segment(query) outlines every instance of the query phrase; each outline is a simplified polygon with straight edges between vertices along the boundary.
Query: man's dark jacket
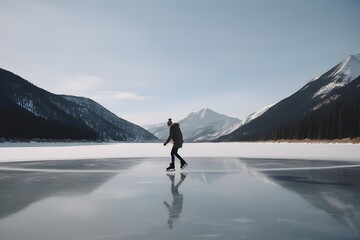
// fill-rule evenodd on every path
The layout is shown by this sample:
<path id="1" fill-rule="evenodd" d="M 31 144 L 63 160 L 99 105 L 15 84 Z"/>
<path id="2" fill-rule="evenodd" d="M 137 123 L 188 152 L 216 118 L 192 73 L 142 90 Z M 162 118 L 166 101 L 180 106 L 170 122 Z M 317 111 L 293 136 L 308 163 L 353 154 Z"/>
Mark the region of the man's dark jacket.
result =
<path id="1" fill-rule="evenodd" d="M 181 132 L 179 123 L 174 123 L 170 126 L 169 135 L 166 141 L 165 140 L 165 144 L 169 143 L 171 139 L 173 142 L 173 147 L 177 148 L 181 148 L 184 141 L 183 140 L 182 134 Z"/>

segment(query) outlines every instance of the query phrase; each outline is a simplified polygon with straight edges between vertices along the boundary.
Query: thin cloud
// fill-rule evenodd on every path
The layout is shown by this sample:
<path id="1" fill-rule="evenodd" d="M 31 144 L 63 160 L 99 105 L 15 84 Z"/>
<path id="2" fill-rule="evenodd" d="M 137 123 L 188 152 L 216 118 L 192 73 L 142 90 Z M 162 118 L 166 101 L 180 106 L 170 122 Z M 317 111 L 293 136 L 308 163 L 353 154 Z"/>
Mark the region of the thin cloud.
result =
<path id="1" fill-rule="evenodd" d="M 96 76 L 88 75 L 83 75 L 85 76 L 80 76 L 72 77 L 60 80 L 58 85 L 53 87 L 53 91 L 62 94 L 76 95 L 80 95 L 85 96 L 91 93 L 95 89 L 99 87 L 104 81 L 102 78 Z"/>
<path id="2" fill-rule="evenodd" d="M 136 93 L 132 92 L 114 91 L 103 91 L 99 93 L 101 94 L 94 95 L 93 98 L 100 101 L 111 100 L 133 101 L 143 101 L 147 99 L 148 99 L 148 97 L 140 95 Z"/>
<path id="3" fill-rule="evenodd" d="M 70 77 L 65 79 L 61 79 L 59 84 L 53 87 L 53 91 L 57 93 L 62 94 L 82 96 L 88 97 L 100 102 L 109 101 L 143 101 L 149 99 L 149 97 L 143 96 L 138 94 L 134 92 L 114 90 L 115 91 L 105 90 L 110 87 L 106 85 L 106 81 L 99 77 L 91 75 L 85 75 L 83 76 Z"/>

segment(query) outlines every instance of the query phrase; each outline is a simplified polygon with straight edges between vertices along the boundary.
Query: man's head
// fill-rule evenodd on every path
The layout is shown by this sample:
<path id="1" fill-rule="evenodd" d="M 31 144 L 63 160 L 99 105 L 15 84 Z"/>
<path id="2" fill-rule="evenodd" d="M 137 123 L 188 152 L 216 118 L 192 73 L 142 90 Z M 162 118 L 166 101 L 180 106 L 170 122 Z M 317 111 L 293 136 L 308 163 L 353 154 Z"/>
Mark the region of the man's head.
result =
<path id="1" fill-rule="evenodd" d="M 167 122 L 167 125 L 170 126 L 172 125 L 172 119 L 170 117 Z"/>

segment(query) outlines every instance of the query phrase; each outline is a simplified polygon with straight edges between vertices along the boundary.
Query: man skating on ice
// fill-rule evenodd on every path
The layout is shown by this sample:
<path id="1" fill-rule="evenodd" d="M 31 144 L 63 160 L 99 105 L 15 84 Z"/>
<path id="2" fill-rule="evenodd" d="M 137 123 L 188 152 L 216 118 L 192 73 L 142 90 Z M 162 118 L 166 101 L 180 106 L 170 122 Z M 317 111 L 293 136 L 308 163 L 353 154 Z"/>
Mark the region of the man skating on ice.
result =
<path id="1" fill-rule="evenodd" d="M 178 154 L 178 148 L 182 148 L 183 140 L 182 134 L 180 129 L 180 125 L 177 123 L 172 123 L 172 121 L 170 117 L 167 123 L 169 127 L 169 135 L 166 141 L 164 142 L 164 146 L 172 140 L 173 142 L 173 146 L 171 152 L 171 162 L 169 166 L 166 170 L 169 171 L 174 171 L 175 169 L 175 156 L 179 159 L 181 164 L 180 168 L 183 169 L 188 165 L 184 159 Z"/>

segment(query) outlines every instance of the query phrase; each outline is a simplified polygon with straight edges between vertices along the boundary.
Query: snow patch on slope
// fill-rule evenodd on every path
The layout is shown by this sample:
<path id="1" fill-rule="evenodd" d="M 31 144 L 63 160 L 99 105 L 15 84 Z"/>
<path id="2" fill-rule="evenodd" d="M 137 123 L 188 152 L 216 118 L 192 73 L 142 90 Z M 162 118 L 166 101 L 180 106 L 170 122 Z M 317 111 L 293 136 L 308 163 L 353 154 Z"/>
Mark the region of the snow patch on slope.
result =
<path id="1" fill-rule="evenodd" d="M 242 126 L 248 123 L 257 118 L 263 114 L 270 108 L 275 104 L 271 104 L 271 105 L 265 107 L 249 115 L 249 116 L 237 123 L 227 127 L 225 127 L 219 130 L 207 138 L 211 141 L 212 140 L 214 140 L 219 138 L 222 136 L 228 135 L 229 134 L 233 132 Z"/>
<path id="2" fill-rule="evenodd" d="M 44 118 L 44 119 L 48 119 L 47 118 L 41 115 L 37 110 L 33 100 L 29 98 L 25 97 L 21 97 L 17 96 L 14 100 L 17 105 L 25 109 L 34 114 L 34 115 L 39 117 L 40 116 Z"/>
<path id="3" fill-rule="evenodd" d="M 222 127 L 215 132 L 210 134 L 207 134 L 203 136 L 197 138 L 193 141 L 198 142 L 211 141 L 216 139 L 223 135 L 226 135 L 233 131 L 234 127 L 240 123 L 238 122 L 231 121 L 227 119 L 226 118 L 225 122 Z"/>
<path id="4" fill-rule="evenodd" d="M 311 111 L 314 111 L 319 109 L 323 106 L 328 104 L 334 101 L 340 97 L 340 95 L 336 94 L 335 94 L 324 100 L 319 103 L 312 108 Z"/>
<path id="5" fill-rule="evenodd" d="M 258 111 L 251 114 L 247 117 L 245 119 L 241 120 L 241 122 L 237 124 L 231 132 L 228 133 L 230 133 L 234 131 L 240 127 L 248 123 L 257 118 L 263 114 L 270 108 L 275 104 L 271 104 L 271 105 L 265 107 L 259 110 Z"/>
<path id="6" fill-rule="evenodd" d="M 358 55 L 351 55 L 341 62 L 337 68 L 329 77 L 334 78 L 331 82 L 319 89 L 319 91 L 314 94 L 313 98 L 318 97 L 324 98 L 325 96 L 333 90 L 337 88 L 342 87 L 346 85 L 355 79 L 360 76 L 360 54 L 356 54 Z"/>

